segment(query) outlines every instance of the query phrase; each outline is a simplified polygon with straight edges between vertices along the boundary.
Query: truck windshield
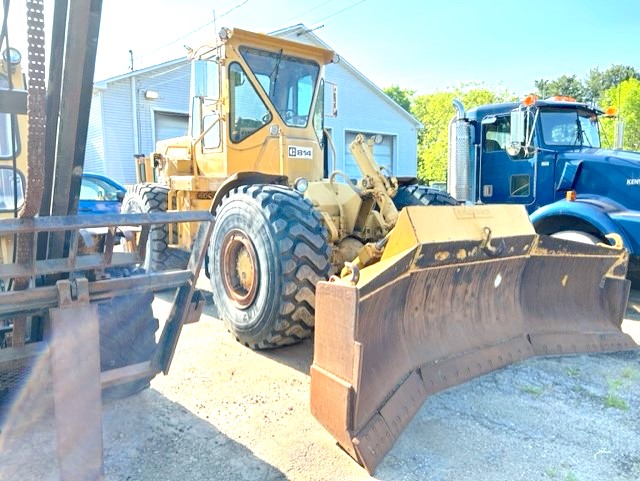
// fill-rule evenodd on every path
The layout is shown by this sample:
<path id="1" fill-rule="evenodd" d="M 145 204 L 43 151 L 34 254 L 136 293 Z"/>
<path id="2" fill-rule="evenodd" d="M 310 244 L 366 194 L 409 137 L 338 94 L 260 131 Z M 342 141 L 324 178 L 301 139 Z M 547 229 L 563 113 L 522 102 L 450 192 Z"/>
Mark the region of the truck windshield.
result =
<path id="1" fill-rule="evenodd" d="M 542 110 L 540 113 L 541 124 L 544 143 L 547 145 L 560 146 L 586 146 L 600 148 L 600 143 L 597 116 L 592 112 L 569 109 L 557 109 L 555 110 Z"/>
<path id="2" fill-rule="evenodd" d="M 282 51 L 278 52 L 272 52 L 246 47 L 240 47 L 240 53 L 257 79 L 286 125 L 294 127 L 306 127 L 310 116 L 313 97 L 319 74 L 320 68 L 317 63 L 309 60 L 284 55 Z"/>

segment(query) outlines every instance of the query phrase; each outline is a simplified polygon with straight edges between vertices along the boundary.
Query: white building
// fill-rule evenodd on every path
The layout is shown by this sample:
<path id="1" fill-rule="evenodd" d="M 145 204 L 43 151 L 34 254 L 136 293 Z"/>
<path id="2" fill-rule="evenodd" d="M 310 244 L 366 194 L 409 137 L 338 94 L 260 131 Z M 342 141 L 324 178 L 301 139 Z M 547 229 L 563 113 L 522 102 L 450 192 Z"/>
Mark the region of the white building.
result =
<path id="1" fill-rule="evenodd" d="M 190 75 L 191 71 L 189 60 L 177 59 L 162 64 L 116 76 L 94 84 L 85 158 L 85 170 L 104 174 L 122 183 L 129 184 L 135 182 L 134 154 L 150 154 L 157 140 L 187 135 Z M 359 172 L 349 151 L 348 145 L 359 132 L 369 135 L 379 134 L 379 142 L 374 149 L 375 159 L 399 177 L 416 177 L 417 163 L 417 134 L 422 125 L 344 59 L 340 58 L 338 63 L 327 65 L 325 73 L 325 126 L 330 131 L 336 153 L 336 159 L 330 158 L 329 165 L 343 171 L 350 177 L 359 177 Z M 272 33 L 277 36 L 330 48 L 301 24 Z M 333 98 L 333 92 L 337 92 L 337 102 Z"/>

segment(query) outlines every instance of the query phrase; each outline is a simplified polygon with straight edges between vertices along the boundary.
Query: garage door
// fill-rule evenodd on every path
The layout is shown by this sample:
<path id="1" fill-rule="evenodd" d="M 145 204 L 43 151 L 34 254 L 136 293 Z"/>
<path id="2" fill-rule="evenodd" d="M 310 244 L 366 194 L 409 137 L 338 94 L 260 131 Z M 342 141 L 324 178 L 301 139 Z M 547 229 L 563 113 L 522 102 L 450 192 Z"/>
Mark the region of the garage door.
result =
<path id="1" fill-rule="evenodd" d="M 378 164 L 385 167 L 391 172 L 393 172 L 394 135 L 381 135 L 373 133 L 363 133 L 367 139 L 373 137 L 377 137 L 378 142 L 374 144 L 374 158 Z M 347 131 L 345 134 L 345 172 L 349 178 L 361 178 L 361 173 L 350 151 L 349 146 L 360 132 L 353 132 Z"/>
<path id="2" fill-rule="evenodd" d="M 184 114 L 155 111 L 155 141 L 178 137 L 187 135 L 188 123 L 188 115 Z"/>

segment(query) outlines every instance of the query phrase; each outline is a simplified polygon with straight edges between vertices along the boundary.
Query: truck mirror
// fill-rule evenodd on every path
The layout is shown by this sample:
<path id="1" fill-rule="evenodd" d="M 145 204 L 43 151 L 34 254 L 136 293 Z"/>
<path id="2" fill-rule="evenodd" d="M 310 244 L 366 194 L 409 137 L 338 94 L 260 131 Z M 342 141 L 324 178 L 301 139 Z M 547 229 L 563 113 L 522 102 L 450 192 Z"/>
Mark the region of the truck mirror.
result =
<path id="1" fill-rule="evenodd" d="M 510 140 L 506 143 L 505 148 L 508 155 L 513 158 L 523 158 L 526 156 L 530 155 L 529 148 L 525 145 L 526 141 L 527 130 L 526 121 L 527 111 L 518 109 L 511 112 L 510 123 Z"/>
<path id="2" fill-rule="evenodd" d="M 511 112 L 510 133 L 510 142 L 524 144 L 525 140 L 525 122 L 526 110 L 515 110 Z"/>
<path id="3" fill-rule="evenodd" d="M 509 142 L 505 145 L 505 149 L 507 153 L 510 157 L 517 158 L 522 156 L 523 152 L 523 147 L 521 143 L 519 142 Z"/>

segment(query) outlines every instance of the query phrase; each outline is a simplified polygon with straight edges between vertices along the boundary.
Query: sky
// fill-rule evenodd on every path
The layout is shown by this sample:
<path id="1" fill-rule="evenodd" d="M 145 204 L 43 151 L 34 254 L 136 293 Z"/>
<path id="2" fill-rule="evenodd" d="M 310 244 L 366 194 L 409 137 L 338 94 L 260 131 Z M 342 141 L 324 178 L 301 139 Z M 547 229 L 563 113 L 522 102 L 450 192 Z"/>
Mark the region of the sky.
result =
<path id="1" fill-rule="evenodd" d="M 422 94 L 471 83 L 520 95 L 533 91 L 535 79 L 554 79 L 564 74 L 586 78 L 591 68 L 605 69 L 614 64 L 630 65 L 640 70 L 640 0 L 616 0 L 609 2 L 598 0 L 448 0 L 436 2 L 429 0 L 104 0 L 96 66 L 96 81 L 129 72 L 131 60 L 129 50 L 133 51 L 133 64 L 135 70 L 185 56 L 185 45 L 193 48 L 210 42 L 222 27 L 236 27 L 266 33 L 300 23 L 309 28 L 342 57 L 381 88 L 396 85 Z M 20 46 L 21 22 L 18 12 L 25 0 L 13 0 L 11 30 L 12 45 Z M 47 24 L 51 24 L 53 0 L 45 0 Z"/>

